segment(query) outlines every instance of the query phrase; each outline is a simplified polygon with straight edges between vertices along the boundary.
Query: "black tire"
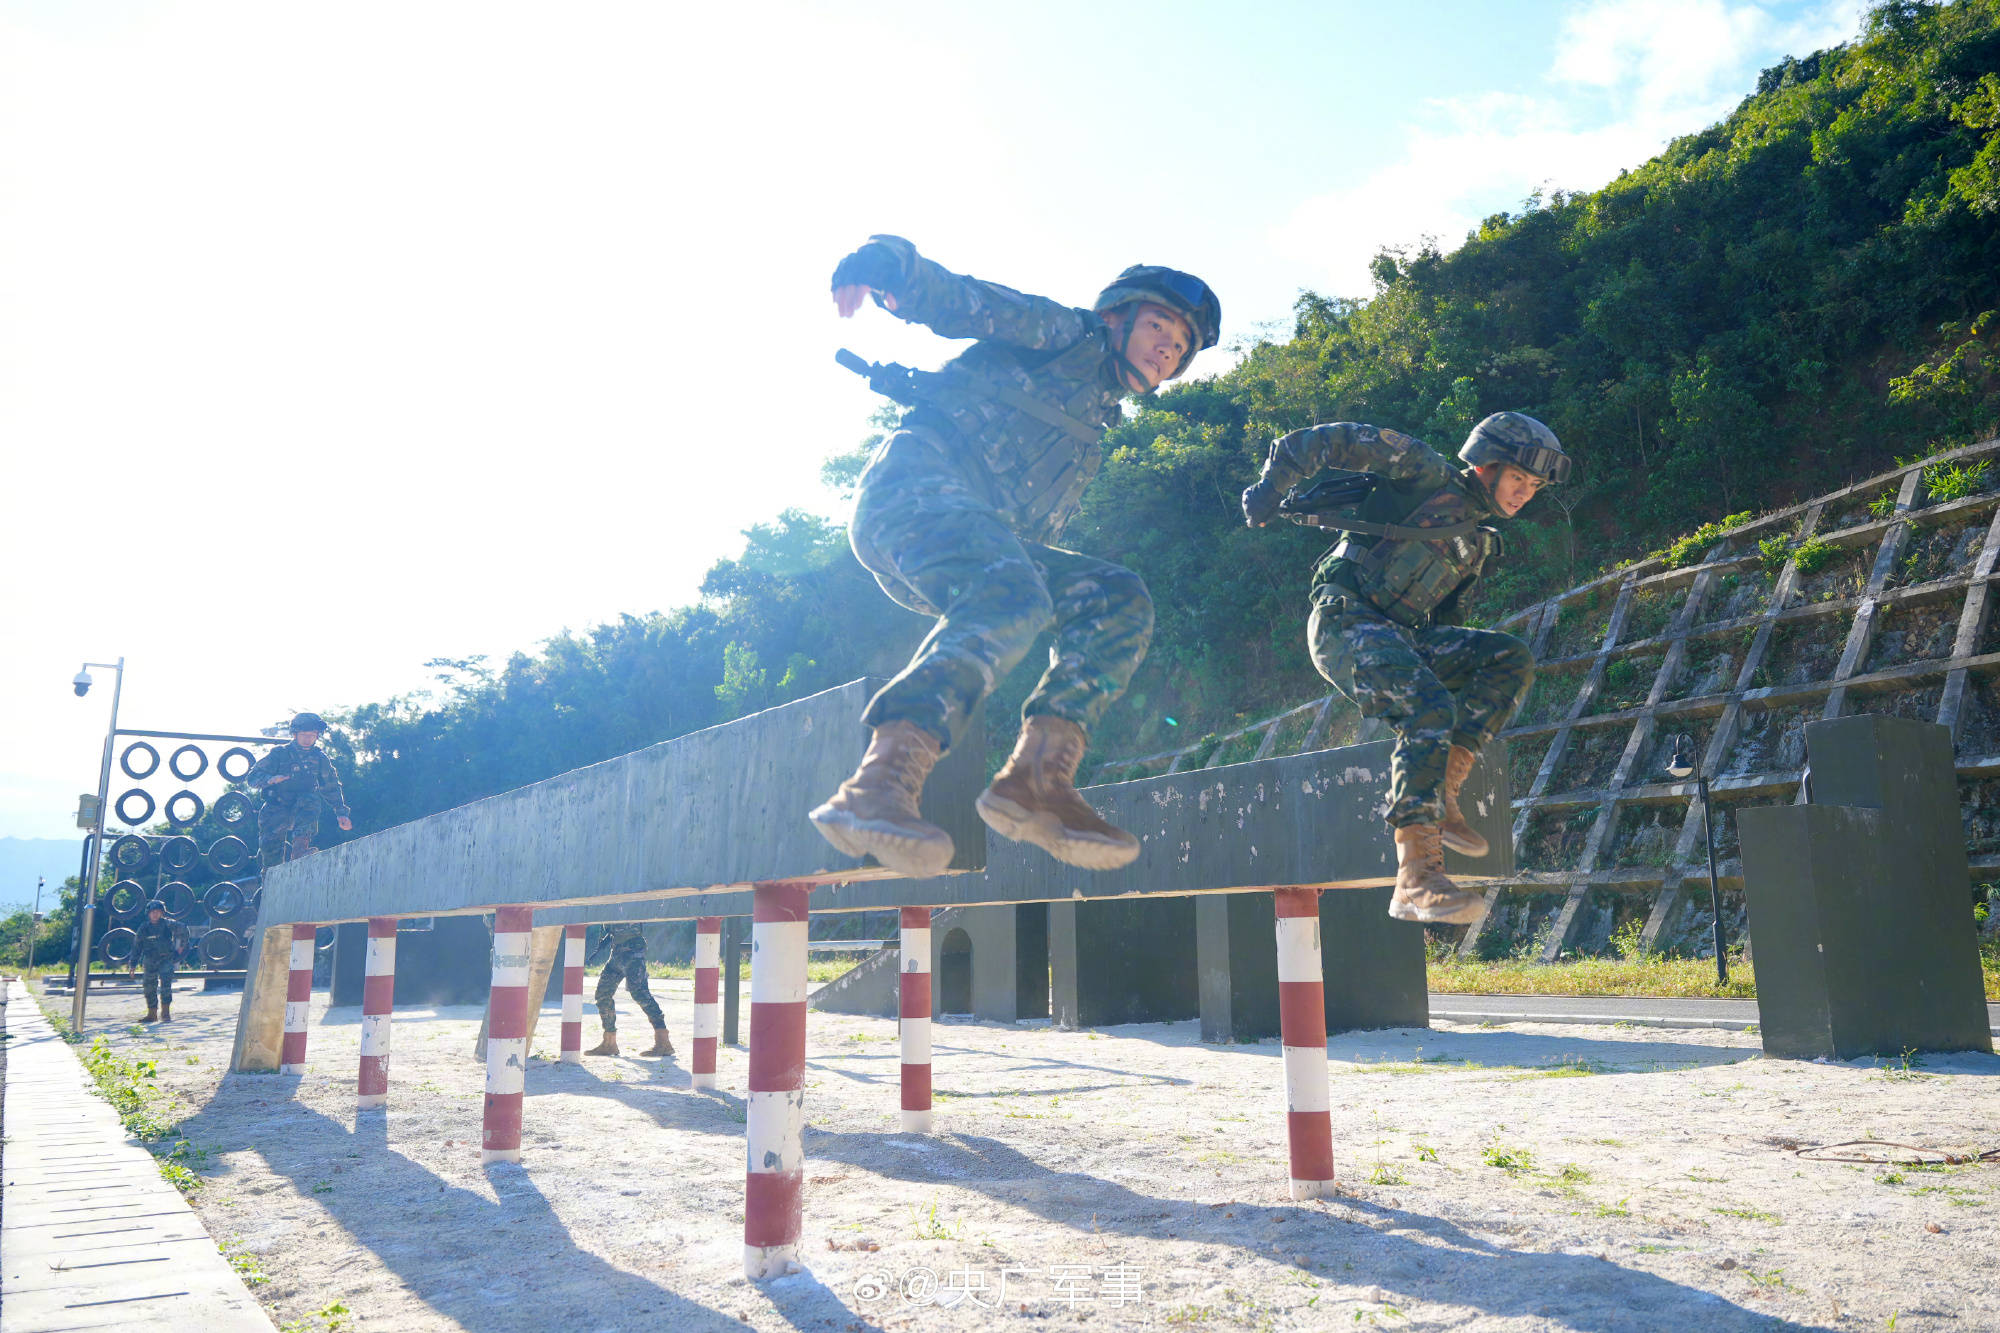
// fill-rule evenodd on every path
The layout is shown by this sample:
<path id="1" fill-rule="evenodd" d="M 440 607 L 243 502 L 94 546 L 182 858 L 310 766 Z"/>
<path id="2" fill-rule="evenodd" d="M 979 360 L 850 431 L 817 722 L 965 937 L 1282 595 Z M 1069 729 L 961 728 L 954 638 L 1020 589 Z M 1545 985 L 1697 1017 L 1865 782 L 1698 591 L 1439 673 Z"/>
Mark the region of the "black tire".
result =
<path id="1" fill-rule="evenodd" d="M 193 890 L 184 882 L 176 880 L 163 885 L 156 896 L 165 904 L 164 916 L 169 920 L 181 921 L 195 909 L 197 900 Z"/>
<path id="2" fill-rule="evenodd" d="M 249 799 L 243 792 L 229 791 L 218 797 L 210 811 L 218 823 L 227 828 L 232 828 L 247 821 L 253 813 Z"/>
<path id="3" fill-rule="evenodd" d="M 120 795 L 114 805 L 114 811 L 120 821 L 129 827 L 140 827 L 153 818 L 156 808 L 155 800 L 144 789 L 135 787 Z M 144 803 L 144 810 L 135 817 L 127 813 L 127 804 L 135 797 Z"/>
<path id="4" fill-rule="evenodd" d="M 127 927 L 118 927 L 105 933 L 98 945 L 99 956 L 106 962 L 115 966 L 127 963 L 132 959 L 137 943 L 137 932 Z"/>
<path id="5" fill-rule="evenodd" d="M 218 919 L 228 918 L 243 910 L 247 900 L 246 895 L 241 887 L 232 881 L 223 880 L 213 884 L 202 894 L 202 905 L 211 917 Z"/>
<path id="6" fill-rule="evenodd" d="M 168 873 L 176 876 L 184 874 L 197 866 L 201 859 L 198 847 L 193 839 L 185 835 L 174 835 L 161 843 L 157 853 L 161 868 Z"/>
<path id="7" fill-rule="evenodd" d="M 151 843 L 144 836 L 129 834 L 116 839 L 110 848 L 109 857 L 114 867 L 129 876 L 135 877 L 149 868 L 155 858 Z"/>
<path id="8" fill-rule="evenodd" d="M 329 926 L 320 926 L 315 933 L 315 953 L 326 953 L 333 948 L 337 938 L 337 931 L 335 927 Z"/>
<path id="9" fill-rule="evenodd" d="M 255 757 L 247 748 L 236 746 L 224 751 L 216 761 L 216 768 L 219 775 L 229 782 L 241 782 L 247 777 L 255 763 Z M 230 763 L 233 758 L 239 758 L 244 762 L 241 771 L 231 772 Z"/>
<path id="10" fill-rule="evenodd" d="M 241 942 L 233 931 L 220 927 L 213 927 L 202 935 L 198 948 L 203 961 L 209 968 L 222 968 L 235 958 L 241 947 Z"/>
<path id="11" fill-rule="evenodd" d="M 205 753 L 199 746 L 192 744 L 185 744 L 172 752 L 168 759 L 168 768 L 174 777 L 184 782 L 191 782 L 199 778 L 207 771 L 209 760 Z M 180 761 L 183 755 L 193 754 L 196 764 L 192 772 L 183 772 Z"/>
<path id="12" fill-rule="evenodd" d="M 104 899 L 105 906 L 116 917 L 130 917 L 140 913 L 149 896 L 144 887 L 134 879 L 124 879 L 115 883 Z"/>
<path id="13" fill-rule="evenodd" d="M 198 795 L 191 790 L 183 789 L 167 799 L 162 812 L 170 824 L 176 828 L 189 828 L 199 823 L 206 811 L 206 805 Z M 194 806 L 194 814 L 185 817 L 177 816 L 174 812 L 176 805 L 184 801 L 192 802 Z"/>
<path id="14" fill-rule="evenodd" d="M 136 781 L 143 781 L 157 771 L 160 761 L 158 750 L 146 741 L 135 741 L 127 746 L 120 757 L 120 767 L 125 774 Z M 143 751 L 150 761 L 147 767 L 142 771 L 135 770 L 132 761 L 133 755 Z"/>
<path id="15" fill-rule="evenodd" d="M 206 863 L 211 870 L 220 875 L 228 875 L 245 865 L 251 854 L 249 846 L 243 839 L 234 835 L 224 835 L 213 843 L 207 851 Z"/>

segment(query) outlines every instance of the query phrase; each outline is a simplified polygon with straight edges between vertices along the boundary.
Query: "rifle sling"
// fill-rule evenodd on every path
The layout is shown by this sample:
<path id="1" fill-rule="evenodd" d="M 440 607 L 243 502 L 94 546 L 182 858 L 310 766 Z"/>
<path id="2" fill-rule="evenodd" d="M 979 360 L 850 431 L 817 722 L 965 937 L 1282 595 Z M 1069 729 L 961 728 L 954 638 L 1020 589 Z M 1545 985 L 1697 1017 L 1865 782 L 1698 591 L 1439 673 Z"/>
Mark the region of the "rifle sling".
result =
<path id="1" fill-rule="evenodd" d="M 1322 516 L 1317 514 L 1295 515 L 1293 520 L 1305 526 L 1332 528 L 1351 533 L 1379 536 L 1397 540 L 1411 540 L 1424 541 L 1456 538 L 1470 534 L 1481 526 L 1481 521 L 1476 518 L 1449 525 L 1432 528 L 1411 527 L 1399 524 L 1380 524 L 1358 519 L 1344 518 L 1322 520 Z"/>

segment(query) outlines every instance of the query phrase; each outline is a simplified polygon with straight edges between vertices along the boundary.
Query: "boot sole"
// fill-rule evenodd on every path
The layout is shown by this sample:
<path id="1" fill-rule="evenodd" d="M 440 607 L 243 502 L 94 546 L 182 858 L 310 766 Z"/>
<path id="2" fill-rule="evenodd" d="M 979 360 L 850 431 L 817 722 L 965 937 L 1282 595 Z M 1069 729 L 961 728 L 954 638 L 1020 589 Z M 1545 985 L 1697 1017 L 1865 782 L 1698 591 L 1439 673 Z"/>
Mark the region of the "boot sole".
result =
<path id="1" fill-rule="evenodd" d="M 1441 829 L 1441 840 L 1444 846 L 1463 855 L 1474 858 L 1482 858 L 1490 853 L 1490 844 L 1483 838 L 1475 836 L 1476 840 L 1456 837 L 1450 832 Z"/>
<path id="2" fill-rule="evenodd" d="M 1392 918 L 1426 924 L 1469 924 L 1477 918 L 1484 901 L 1480 896 L 1468 895 L 1468 903 L 1442 909 L 1426 909 L 1392 901 L 1387 912 Z"/>
<path id="3" fill-rule="evenodd" d="M 1113 841 L 1067 829 L 1051 812 L 1032 811 L 1006 798 L 995 795 L 989 788 L 975 802 L 978 815 L 993 830 L 1006 838 L 1038 846 L 1059 861 L 1085 870 L 1100 871 L 1122 868 L 1137 859 L 1140 848 L 1134 844 Z"/>
<path id="4" fill-rule="evenodd" d="M 906 827 L 880 821 L 864 820 L 822 805 L 807 816 L 826 840 L 844 854 L 855 857 L 872 855 L 880 864 L 910 878 L 929 878 L 943 873 L 956 852 L 951 837 L 942 830 L 934 830 L 934 836 L 913 835 Z"/>

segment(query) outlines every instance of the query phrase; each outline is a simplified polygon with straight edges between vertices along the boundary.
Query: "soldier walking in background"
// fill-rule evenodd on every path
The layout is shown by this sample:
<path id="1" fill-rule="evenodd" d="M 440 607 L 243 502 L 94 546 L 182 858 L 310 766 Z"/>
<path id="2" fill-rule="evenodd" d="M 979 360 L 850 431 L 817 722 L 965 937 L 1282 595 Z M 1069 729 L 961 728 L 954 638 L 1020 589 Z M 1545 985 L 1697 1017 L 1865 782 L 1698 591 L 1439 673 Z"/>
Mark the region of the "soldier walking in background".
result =
<path id="1" fill-rule="evenodd" d="M 594 965 L 598 958 L 608 955 L 594 992 L 603 1035 L 600 1043 L 584 1054 L 616 1056 L 620 1054 L 616 1036 L 615 992 L 622 977 L 628 992 L 654 1027 L 653 1047 L 639 1053 L 643 1056 L 672 1056 L 674 1052 L 661 1008 L 650 992 L 645 940 L 640 925 L 613 925 L 604 930 L 586 958 L 586 966 Z"/>
<path id="2" fill-rule="evenodd" d="M 1129 267 L 1084 310 L 945 270 L 898 237 L 877 235 L 838 264 L 831 283 L 838 314 L 849 318 L 868 297 L 901 318 L 975 344 L 934 373 L 841 359 L 868 372 L 872 386 L 910 408 L 861 476 L 850 536 L 855 554 L 893 601 L 938 620 L 910 663 L 870 701 L 863 718 L 872 735 L 860 768 L 809 817 L 834 847 L 916 877 L 940 873 L 953 858 L 952 838 L 920 815 L 920 790 L 942 753 L 960 740 L 973 710 L 1019 662 L 1045 628 L 1056 632 L 1048 668 L 1024 705 L 1020 736 L 1006 764 L 976 802 L 981 819 L 1005 837 L 1036 843 L 1058 859 L 1088 869 L 1114 869 L 1137 857 L 1137 839 L 1105 822 L 1073 789 L 1090 728 L 1126 687 L 1149 647 L 1154 615 L 1146 587 L 1131 570 L 1056 546 L 1101 463 L 1100 439 L 1127 394 L 1145 394 L 1184 372 L 1196 354 L 1218 341 L 1220 306 L 1204 282 L 1157 265 Z"/>
<path id="3" fill-rule="evenodd" d="M 165 921 L 163 900 L 156 899 L 147 903 L 147 920 L 138 925 L 134 950 L 128 969 L 128 977 L 139 967 L 144 967 L 143 989 L 147 1007 L 142 1022 L 171 1021 L 172 990 L 177 964 L 189 944 L 189 936 L 183 924 Z"/>
<path id="4" fill-rule="evenodd" d="M 342 831 L 352 829 L 350 814 L 336 770 L 325 752 L 315 748 L 327 726 L 317 713 L 299 713 L 291 720 L 292 743 L 271 748 L 250 770 L 245 783 L 262 796 L 258 811 L 260 859 L 263 870 L 311 852 L 323 810 L 333 812 Z"/>
<path id="5" fill-rule="evenodd" d="M 1529 647 L 1513 635 L 1453 623 L 1473 585 L 1503 547 L 1493 520 L 1512 518 L 1545 483 L 1566 481 L 1571 465 L 1552 430 L 1531 417 L 1504 411 L 1478 423 L 1459 452 L 1460 469 L 1418 439 L 1370 425 L 1337 422 L 1293 432 L 1272 443 L 1259 481 L 1242 494 L 1246 521 L 1260 527 L 1282 512 L 1305 523 L 1340 530 L 1341 539 L 1315 567 L 1308 637 L 1314 666 L 1367 717 L 1383 717 L 1396 735 L 1386 816 L 1398 848 L 1398 873 L 1389 915 L 1426 923 L 1466 923 L 1478 917 L 1482 896 L 1458 889 L 1443 872 L 1443 846 L 1477 858 L 1488 854 L 1488 843 L 1464 820 L 1456 798 L 1481 749 L 1514 716 L 1533 680 L 1535 664 Z M 1349 473 L 1288 497 L 1288 489 L 1328 467 Z"/>

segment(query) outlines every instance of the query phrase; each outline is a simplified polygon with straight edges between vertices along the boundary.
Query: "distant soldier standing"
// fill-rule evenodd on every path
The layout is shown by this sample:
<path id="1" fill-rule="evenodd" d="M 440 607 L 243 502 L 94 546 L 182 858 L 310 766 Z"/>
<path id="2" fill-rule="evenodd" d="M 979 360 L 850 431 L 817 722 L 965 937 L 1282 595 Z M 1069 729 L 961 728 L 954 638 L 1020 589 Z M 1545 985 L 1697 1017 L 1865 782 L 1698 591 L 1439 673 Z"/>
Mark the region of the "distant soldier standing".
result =
<path id="1" fill-rule="evenodd" d="M 603 1034 L 599 1044 L 584 1054 L 619 1056 L 616 1034 L 615 993 L 622 977 L 630 995 L 654 1027 L 653 1047 L 639 1053 L 643 1056 L 672 1056 L 674 1051 L 660 1006 L 650 992 L 645 940 L 640 925 L 626 924 L 607 927 L 586 959 L 586 966 L 595 965 L 597 959 L 609 953 L 594 992 Z"/>
<path id="2" fill-rule="evenodd" d="M 172 990 L 177 964 L 189 943 L 189 936 L 183 924 L 165 921 L 163 900 L 156 899 L 147 903 L 147 920 L 139 925 L 134 951 L 128 969 L 128 977 L 139 967 L 144 967 L 143 989 L 147 1007 L 142 1022 L 171 1021 Z"/>
<path id="3" fill-rule="evenodd" d="M 1086 310 L 945 270 L 898 237 L 879 235 L 840 262 L 831 279 L 838 314 L 850 317 L 866 299 L 946 337 L 979 340 L 935 373 L 890 366 L 870 370 L 872 386 L 911 408 L 862 474 L 850 535 L 856 557 L 895 602 L 938 620 L 911 662 L 870 701 L 862 718 L 872 735 L 860 768 L 809 817 L 834 847 L 916 877 L 940 873 L 954 855 L 951 837 L 920 816 L 920 790 L 943 752 L 959 741 L 973 710 L 1018 663 L 1045 629 L 1055 630 L 1049 666 L 1027 701 L 1014 752 L 977 801 L 979 817 L 1002 836 L 1034 843 L 1066 863 L 1100 871 L 1127 864 L 1139 854 L 1137 839 L 1105 822 L 1073 788 L 1091 726 L 1126 687 L 1150 645 L 1154 611 L 1143 581 L 1129 569 L 1056 546 L 1101 463 L 1100 437 L 1121 415 L 1120 401 L 1174 378 L 1219 337 L 1219 303 L 1204 282 L 1181 271 L 1146 264 L 1127 268 Z"/>
<path id="4" fill-rule="evenodd" d="M 326 728 L 323 719 L 315 713 L 299 713 L 291 720 L 292 743 L 272 748 L 251 768 L 245 783 L 262 795 L 258 815 L 261 866 L 266 870 L 278 864 L 311 853 L 323 810 L 331 810 L 343 832 L 352 829 L 350 814 L 334 764 L 317 745 Z"/>
<path id="5" fill-rule="evenodd" d="M 1466 923 L 1477 917 L 1483 898 L 1456 887 L 1443 871 L 1443 846 L 1477 858 L 1488 854 L 1488 843 L 1463 818 L 1456 798 L 1482 747 L 1507 724 L 1531 686 L 1536 666 L 1529 647 L 1515 636 L 1452 623 L 1472 586 L 1503 548 L 1494 519 L 1512 518 L 1545 483 L 1566 481 L 1571 463 L 1547 425 L 1521 414 L 1503 411 L 1478 423 L 1459 452 L 1464 468 L 1456 467 L 1420 440 L 1372 425 L 1336 422 L 1293 432 L 1272 443 L 1260 480 L 1241 497 L 1247 522 L 1260 527 L 1283 510 L 1304 521 L 1341 530 L 1341 540 L 1315 567 L 1308 643 L 1317 670 L 1368 717 L 1383 717 L 1396 734 L 1386 815 L 1398 849 L 1398 872 L 1390 916 L 1427 923 Z M 1287 489 L 1328 467 L 1354 474 L 1287 498 Z"/>

